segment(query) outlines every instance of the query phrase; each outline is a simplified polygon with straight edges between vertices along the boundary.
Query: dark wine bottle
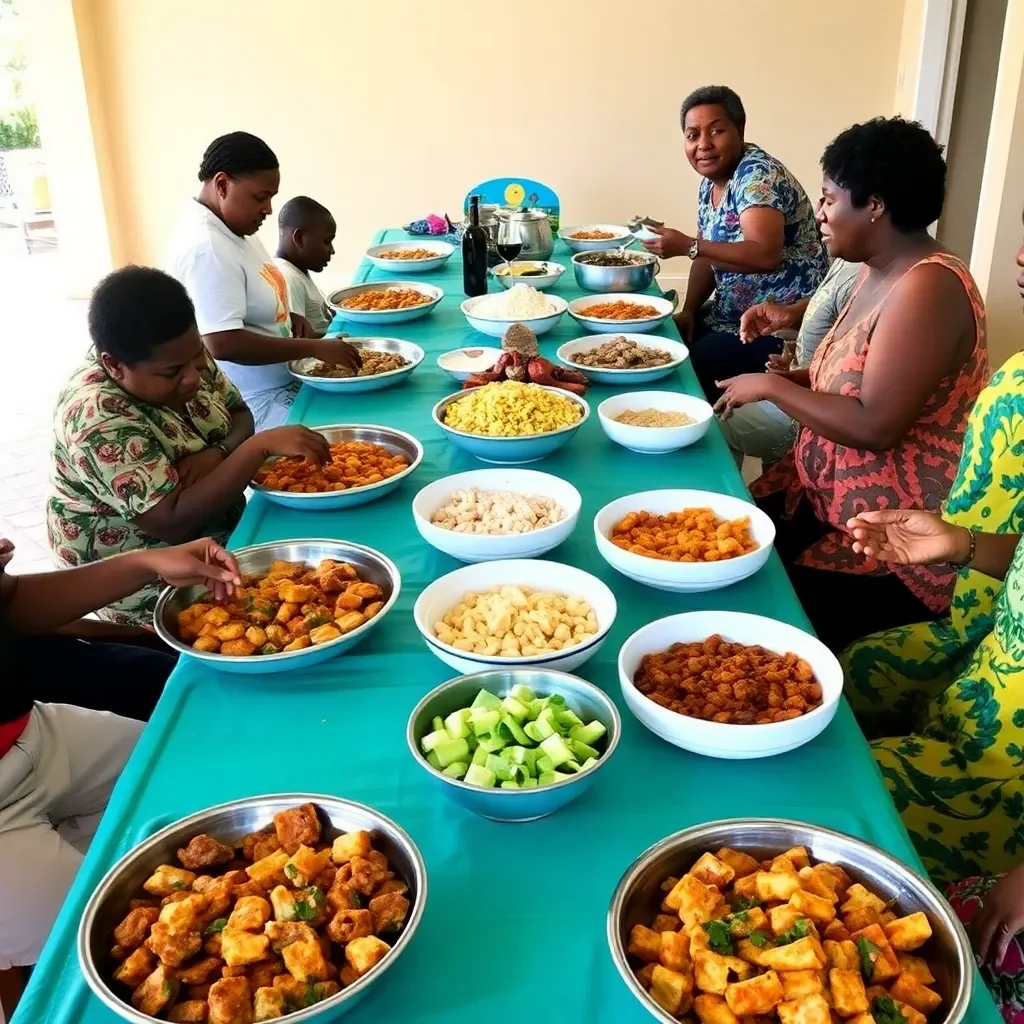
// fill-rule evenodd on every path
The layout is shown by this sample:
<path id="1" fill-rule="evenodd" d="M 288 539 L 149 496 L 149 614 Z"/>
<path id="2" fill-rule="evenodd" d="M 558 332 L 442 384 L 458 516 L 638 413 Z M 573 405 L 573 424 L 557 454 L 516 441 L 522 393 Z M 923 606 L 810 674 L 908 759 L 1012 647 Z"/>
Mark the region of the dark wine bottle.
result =
<path id="1" fill-rule="evenodd" d="M 462 246 L 464 290 L 466 296 L 471 297 L 486 294 L 488 289 L 487 278 L 487 235 L 479 223 L 479 196 L 475 195 L 470 197 L 470 222 L 463 235 Z"/>

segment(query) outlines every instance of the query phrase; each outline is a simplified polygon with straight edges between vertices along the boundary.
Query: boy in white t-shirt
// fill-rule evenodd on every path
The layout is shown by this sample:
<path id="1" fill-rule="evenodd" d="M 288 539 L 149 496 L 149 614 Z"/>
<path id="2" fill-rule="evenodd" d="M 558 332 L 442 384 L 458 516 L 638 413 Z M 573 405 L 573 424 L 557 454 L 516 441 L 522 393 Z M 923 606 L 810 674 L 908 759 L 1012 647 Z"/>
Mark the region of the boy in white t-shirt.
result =
<path id="1" fill-rule="evenodd" d="M 333 241 L 336 234 L 336 222 L 328 209 L 308 196 L 297 196 L 283 205 L 279 212 L 279 242 L 274 262 L 282 273 L 286 282 L 290 312 L 303 316 L 318 337 L 322 337 L 327 331 L 333 316 L 324 296 L 310 277 L 310 272 L 322 272 L 334 254 Z"/>

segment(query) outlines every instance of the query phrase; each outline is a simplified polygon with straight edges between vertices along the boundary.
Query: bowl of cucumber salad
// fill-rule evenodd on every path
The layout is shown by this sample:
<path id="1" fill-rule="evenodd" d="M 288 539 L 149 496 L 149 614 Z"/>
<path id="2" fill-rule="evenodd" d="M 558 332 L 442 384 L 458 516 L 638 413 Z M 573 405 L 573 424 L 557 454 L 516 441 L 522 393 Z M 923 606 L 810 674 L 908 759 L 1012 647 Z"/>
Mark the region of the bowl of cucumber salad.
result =
<path id="1" fill-rule="evenodd" d="M 621 733 L 621 719 L 614 703 L 601 689 L 579 678 L 559 671 L 540 669 L 494 669 L 450 679 L 426 695 L 413 711 L 408 722 L 407 741 L 412 755 L 457 804 L 483 817 L 501 822 L 526 822 L 550 815 L 582 795 L 594 781 L 597 773 L 614 753 Z"/>

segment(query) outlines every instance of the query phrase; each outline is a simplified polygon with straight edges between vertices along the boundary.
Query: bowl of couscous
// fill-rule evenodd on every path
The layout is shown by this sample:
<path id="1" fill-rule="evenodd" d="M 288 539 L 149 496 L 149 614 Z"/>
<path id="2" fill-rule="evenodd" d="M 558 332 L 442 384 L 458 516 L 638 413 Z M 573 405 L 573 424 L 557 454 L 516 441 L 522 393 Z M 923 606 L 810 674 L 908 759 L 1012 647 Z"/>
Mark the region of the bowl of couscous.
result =
<path id="1" fill-rule="evenodd" d="M 516 465 L 540 460 L 567 443 L 589 417 L 591 409 L 584 399 L 561 389 L 511 381 L 501 381 L 453 394 L 438 402 L 432 413 L 433 420 L 447 435 L 453 444 L 485 462 L 503 465 Z"/>

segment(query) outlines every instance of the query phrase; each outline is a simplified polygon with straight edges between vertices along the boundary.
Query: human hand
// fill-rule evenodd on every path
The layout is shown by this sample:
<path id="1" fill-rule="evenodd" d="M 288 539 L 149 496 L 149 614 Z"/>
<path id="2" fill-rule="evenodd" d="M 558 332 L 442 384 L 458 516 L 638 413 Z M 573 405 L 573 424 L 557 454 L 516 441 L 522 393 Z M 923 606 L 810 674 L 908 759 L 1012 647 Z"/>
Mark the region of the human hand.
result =
<path id="1" fill-rule="evenodd" d="M 766 371 L 770 373 L 781 374 L 786 374 L 791 370 L 793 361 L 796 354 L 796 347 L 794 342 L 785 342 L 783 348 L 783 352 L 776 354 L 770 354 L 766 363 Z"/>
<path id="2" fill-rule="evenodd" d="M 748 404 L 769 398 L 774 376 L 763 373 L 747 373 L 722 381 L 716 382 L 717 386 L 723 390 L 723 394 L 715 404 L 714 411 L 722 420 L 731 416 L 734 410 Z"/>
<path id="3" fill-rule="evenodd" d="M 324 435 L 299 425 L 286 425 L 259 432 L 249 440 L 261 448 L 265 456 L 296 456 L 304 458 L 321 465 L 330 460 L 330 446 Z"/>
<path id="4" fill-rule="evenodd" d="M 208 448 L 200 452 L 185 456 L 178 461 L 175 465 L 181 487 L 186 488 L 191 487 L 219 466 L 224 460 L 224 453 L 218 448 Z"/>
<path id="5" fill-rule="evenodd" d="M 234 557 L 212 539 L 206 538 L 173 547 L 148 549 L 143 553 L 149 568 L 162 581 L 172 587 L 184 587 L 201 585 L 210 587 L 216 599 L 221 600 L 232 595 L 241 582 L 239 567 Z"/>
<path id="6" fill-rule="evenodd" d="M 846 526 L 854 537 L 853 550 L 877 561 L 909 565 L 925 565 L 949 562 L 963 564 L 970 555 L 971 535 L 969 530 L 947 523 L 937 513 L 912 509 L 908 510 L 878 510 L 865 512 L 848 520 Z"/>
<path id="7" fill-rule="evenodd" d="M 291 318 L 292 334 L 294 338 L 301 339 L 313 339 L 318 337 L 309 322 L 302 315 L 295 313 L 291 313 Z"/>
<path id="8" fill-rule="evenodd" d="M 355 346 L 337 337 L 317 339 L 311 349 L 311 355 L 326 363 L 340 365 L 358 371 L 362 365 L 360 352 Z"/>
<path id="9" fill-rule="evenodd" d="M 996 969 L 1004 961 L 1011 941 L 1016 934 L 1024 930 L 1024 863 L 1010 871 L 991 888 L 984 899 L 983 906 L 972 922 L 971 939 L 976 953 L 982 963 L 989 961 Z"/>
<path id="10" fill-rule="evenodd" d="M 4 569 L 14 556 L 15 546 L 12 541 L 5 538 L 0 538 L 0 570 Z"/>
<path id="11" fill-rule="evenodd" d="M 647 251 L 664 258 L 686 255 L 693 243 L 693 238 L 675 229 L 651 226 L 650 230 L 659 236 L 653 239 L 641 239 L 641 244 Z"/>
<path id="12" fill-rule="evenodd" d="M 789 307 L 770 302 L 762 302 L 754 305 L 745 310 L 741 317 L 739 331 L 739 337 L 743 343 L 750 343 L 761 337 L 770 337 L 780 330 L 793 329 L 798 326 L 795 316 Z"/>

